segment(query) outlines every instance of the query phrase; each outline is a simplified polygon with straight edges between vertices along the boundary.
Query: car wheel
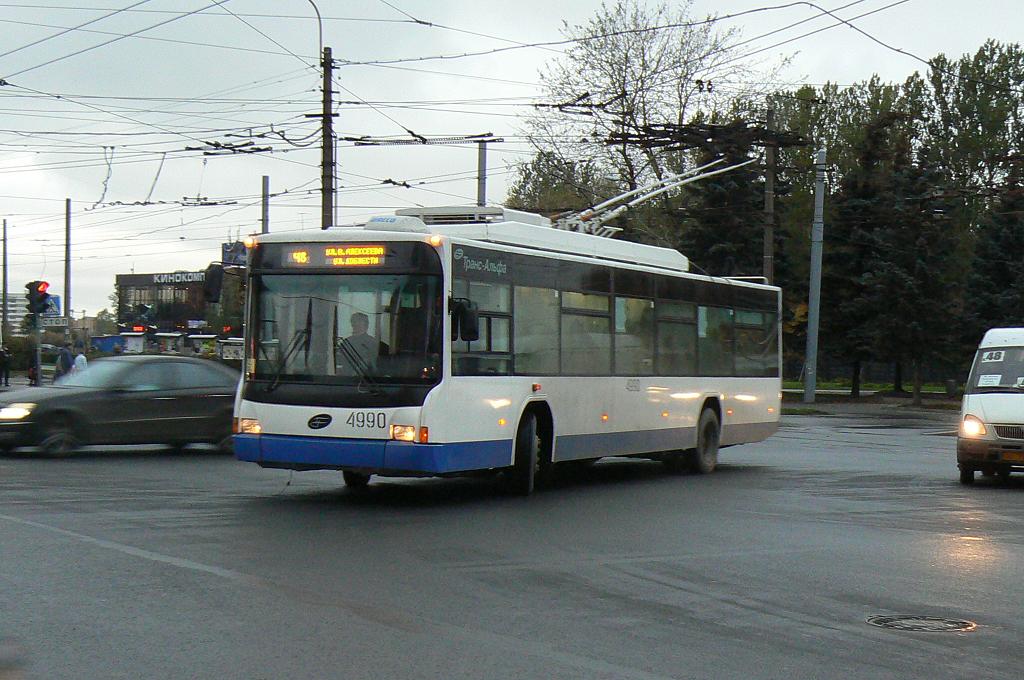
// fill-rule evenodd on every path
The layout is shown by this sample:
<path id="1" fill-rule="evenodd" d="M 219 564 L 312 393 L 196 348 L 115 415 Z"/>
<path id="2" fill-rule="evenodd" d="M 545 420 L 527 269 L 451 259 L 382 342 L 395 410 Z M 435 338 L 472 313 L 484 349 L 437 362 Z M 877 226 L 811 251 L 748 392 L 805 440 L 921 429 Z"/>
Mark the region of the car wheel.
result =
<path id="1" fill-rule="evenodd" d="M 970 485 L 974 483 L 974 469 L 968 466 L 960 466 L 959 473 L 959 480 L 962 485 Z"/>
<path id="2" fill-rule="evenodd" d="M 368 486 L 371 476 L 370 474 L 365 474 L 347 470 L 343 472 L 343 479 L 346 486 L 353 489 L 363 489 Z"/>
<path id="3" fill-rule="evenodd" d="M 51 456 L 64 456 L 72 453 L 79 448 L 80 442 L 72 419 L 65 415 L 56 415 L 51 417 L 43 424 L 39 447 L 44 453 Z"/>
<path id="4" fill-rule="evenodd" d="M 690 470 L 704 475 L 710 473 L 716 468 L 720 437 L 720 428 L 718 416 L 712 409 L 708 408 L 703 410 L 698 421 L 696 448 L 689 453 Z"/>
<path id="5" fill-rule="evenodd" d="M 229 455 L 234 455 L 233 439 L 233 435 L 229 434 L 217 442 L 217 447 L 220 452 Z"/>

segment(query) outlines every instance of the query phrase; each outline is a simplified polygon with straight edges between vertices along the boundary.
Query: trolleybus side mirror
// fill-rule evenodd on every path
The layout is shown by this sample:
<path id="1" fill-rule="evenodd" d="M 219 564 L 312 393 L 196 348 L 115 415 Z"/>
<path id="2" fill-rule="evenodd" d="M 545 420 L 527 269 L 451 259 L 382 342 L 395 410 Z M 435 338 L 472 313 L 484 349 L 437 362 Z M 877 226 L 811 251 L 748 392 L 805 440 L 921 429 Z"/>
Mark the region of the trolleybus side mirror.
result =
<path id="1" fill-rule="evenodd" d="M 453 298 L 451 305 L 451 309 L 453 316 L 453 322 L 458 326 L 458 336 L 461 340 L 468 341 L 475 341 L 479 339 L 479 316 L 477 304 L 465 298 Z"/>

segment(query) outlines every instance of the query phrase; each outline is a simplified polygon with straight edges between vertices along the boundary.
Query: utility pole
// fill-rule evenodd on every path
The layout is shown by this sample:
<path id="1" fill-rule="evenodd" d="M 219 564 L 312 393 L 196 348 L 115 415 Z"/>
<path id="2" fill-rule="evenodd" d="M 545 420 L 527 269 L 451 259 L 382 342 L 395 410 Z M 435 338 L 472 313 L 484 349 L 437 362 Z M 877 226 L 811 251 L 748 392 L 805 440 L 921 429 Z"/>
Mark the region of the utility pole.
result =
<path id="1" fill-rule="evenodd" d="M 66 197 L 65 242 L 64 293 L 64 316 L 66 320 L 65 333 L 65 342 L 70 342 L 71 338 L 71 267 L 70 250 L 71 228 L 71 199 Z"/>
<path id="2" fill-rule="evenodd" d="M 823 232 L 823 213 L 826 153 L 824 149 L 817 151 L 815 166 L 816 172 L 814 214 L 811 233 L 811 253 L 807 333 L 805 365 L 804 403 L 815 403 L 819 319 L 821 288 Z"/>
<path id="3" fill-rule="evenodd" d="M 264 175 L 262 178 L 262 204 L 261 227 L 261 233 L 265 234 L 269 233 L 269 202 L 270 180 L 269 176 Z"/>
<path id="4" fill-rule="evenodd" d="M 766 161 L 765 180 L 764 214 L 763 275 L 769 284 L 773 283 L 774 275 L 774 202 L 775 168 L 775 147 L 773 141 L 769 140 L 765 148 L 765 157 Z M 770 133 L 774 130 L 775 116 L 775 110 L 771 95 L 768 99 L 766 122 L 766 128 Z"/>
<path id="5" fill-rule="evenodd" d="M 333 127 L 332 81 L 333 65 L 332 52 L 330 47 L 324 47 L 322 67 L 323 71 L 322 147 L 322 203 L 321 228 L 325 230 L 334 225 L 334 201 L 335 151 Z"/>
<path id="6" fill-rule="evenodd" d="M 2 315 L 2 321 L 0 321 L 0 345 L 9 337 L 8 308 L 8 272 L 7 249 L 7 220 L 3 219 L 3 241 L 2 252 L 3 256 L 2 285 L 2 304 L 3 308 Z"/>
<path id="7" fill-rule="evenodd" d="M 477 205 L 482 207 L 486 205 L 486 183 L 487 141 L 477 141 L 478 149 L 478 162 L 477 185 Z"/>

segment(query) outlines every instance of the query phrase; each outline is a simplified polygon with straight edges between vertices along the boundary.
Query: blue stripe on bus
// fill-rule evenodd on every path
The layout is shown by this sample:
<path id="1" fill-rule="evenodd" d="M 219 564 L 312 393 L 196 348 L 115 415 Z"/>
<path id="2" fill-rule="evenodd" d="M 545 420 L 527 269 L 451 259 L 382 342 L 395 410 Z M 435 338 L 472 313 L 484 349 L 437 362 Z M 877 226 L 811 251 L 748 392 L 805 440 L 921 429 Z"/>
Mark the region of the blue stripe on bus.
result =
<path id="1" fill-rule="evenodd" d="M 259 437 L 255 435 L 235 434 L 233 437 L 233 448 L 235 457 L 239 460 L 250 462 L 258 462 L 260 458 L 260 450 Z"/>
<path id="2" fill-rule="evenodd" d="M 512 455 L 512 440 L 506 440 L 451 443 L 447 444 L 422 444 L 395 441 L 276 435 L 234 435 L 235 456 L 240 460 L 284 467 L 292 466 L 334 468 L 350 467 L 369 470 L 439 474 L 510 466 Z"/>

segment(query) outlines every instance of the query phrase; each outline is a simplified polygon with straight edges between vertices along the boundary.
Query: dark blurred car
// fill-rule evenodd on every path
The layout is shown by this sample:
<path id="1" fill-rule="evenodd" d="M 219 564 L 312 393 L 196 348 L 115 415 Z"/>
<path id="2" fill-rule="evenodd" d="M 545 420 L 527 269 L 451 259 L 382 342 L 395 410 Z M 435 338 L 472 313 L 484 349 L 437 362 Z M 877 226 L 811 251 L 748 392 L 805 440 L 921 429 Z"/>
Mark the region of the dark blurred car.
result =
<path id="1" fill-rule="evenodd" d="M 86 370 L 64 377 L 56 385 L 22 390 L 6 395 L 0 403 L 0 449 L 34 445 L 51 454 L 59 455 L 68 453 L 85 444 L 166 444 L 181 446 L 190 443 L 212 443 L 230 452 L 233 399 L 239 375 L 231 369 L 209 360 L 170 356 L 121 356 L 92 360 Z"/>

